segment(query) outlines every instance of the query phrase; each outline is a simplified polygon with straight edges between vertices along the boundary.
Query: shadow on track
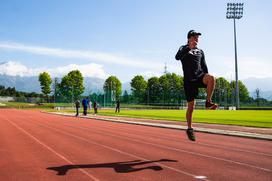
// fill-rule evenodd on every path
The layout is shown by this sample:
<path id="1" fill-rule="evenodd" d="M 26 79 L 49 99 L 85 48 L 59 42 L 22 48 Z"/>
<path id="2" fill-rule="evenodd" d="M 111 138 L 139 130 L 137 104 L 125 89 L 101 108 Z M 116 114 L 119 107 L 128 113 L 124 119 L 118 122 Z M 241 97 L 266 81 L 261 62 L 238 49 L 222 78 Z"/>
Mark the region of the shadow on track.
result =
<path id="1" fill-rule="evenodd" d="M 145 169 L 150 169 L 155 171 L 159 171 L 164 169 L 162 167 L 157 165 L 155 166 L 149 166 L 138 168 L 133 168 L 133 166 L 143 165 L 146 164 L 160 162 L 177 162 L 176 160 L 162 159 L 158 160 L 150 161 L 144 161 L 138 160 L 123 162 L 104 163 L 98 164 L 91 164 L 71 165 L 65 165 L 58 167 L 49 167 L 46 169 L 57 171 L 57 175 L 66 175 L 67 172 L 71 169 L 98 168 L 112 168 L 118 173 L 126 173 L 144 170 Z"/>

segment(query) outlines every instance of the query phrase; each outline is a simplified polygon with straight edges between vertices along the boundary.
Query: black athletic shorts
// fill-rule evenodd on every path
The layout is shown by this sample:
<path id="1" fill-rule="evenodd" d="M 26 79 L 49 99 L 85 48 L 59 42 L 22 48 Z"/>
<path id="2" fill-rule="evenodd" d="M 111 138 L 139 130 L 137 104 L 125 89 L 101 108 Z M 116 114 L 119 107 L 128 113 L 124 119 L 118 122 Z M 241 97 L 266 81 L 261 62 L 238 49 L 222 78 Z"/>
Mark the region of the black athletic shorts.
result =
<path id="1" fill-rule="evenodd" d="M 208 86 L 203 83 L 203 79 L 205 75 L 204 73 L 202 76 L 201 76 L 196 80 L 192 81 L 188 81 L 184 82 L 184 87 L 185 95 L 187 102 L 190 102 L 197 98 L 198 94 L 198 89 L 201 88 L 205 88 Z"/>

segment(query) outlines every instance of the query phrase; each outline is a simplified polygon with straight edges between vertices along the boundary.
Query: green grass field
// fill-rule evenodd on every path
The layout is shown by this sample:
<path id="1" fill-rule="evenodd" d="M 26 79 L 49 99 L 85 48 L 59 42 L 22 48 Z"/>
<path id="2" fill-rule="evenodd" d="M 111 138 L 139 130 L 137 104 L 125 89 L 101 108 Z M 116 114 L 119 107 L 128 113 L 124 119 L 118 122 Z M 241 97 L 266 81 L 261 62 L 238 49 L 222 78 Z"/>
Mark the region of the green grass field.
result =
<path id="1" fill-rule="evenodd" d="M 223 110 L 215 110 L 217 111 L 209 110 L 195 110 L 193 117 L 193 122 L 202 123 L 218 124 L 231 125 L 235 125 L 255 127 L 266 128 L 272 128 L 272 111 L 250 110 L 239 110 L 235 111 Z M 186 110 L 121 110 L 120 114 L 115 114 L 113 109 L 101 109 L 97 111 L 99 115 L 118 116 L 154 119 L 168 120 L 177 121 L 186 121 L 185 116 Z M 65 112 L 76 112 L 73 110 L 65 110 Z"/>
<path id="2" fill-rule="evenodd" d="M 30 103 L 14 102 L 0 102 L 0 108 L 9 108 L 26 109 L 51 109 L 55 107 L 56 106 L 65 107 L 69 107 L 67 106 L 71 107 L 74 105 L 70 103 L 71 104 L 65 103 L 56 103 L 58 104 L 52 103 L 43 103 L 39 105 L 34 103 Z"/>
<path id="3" fill-rule="evenodd" d="M 239 110 L 235 111 L 223 110 L 218 110 L 214 111 L 210 110 L 195 110 L 193 116 L 193 122 L 202 123 L 216 124 L 233 125 L 248 126 L 253 127 L 268 128 L 272 128 L 272 110 Z M 156 119 L 178 121 L 186 121 L 185 116 L 186 110 L 171 110 L 159 109 L 161 110 L 155 109 L 122 109 L 120 114 L 115 114 L 113 109 L 99 109 L 98 111 L 99 115 L 118 116 L 141 118 Z M 48 103 L 41 105 L 26 103 L 10 102 L 0 103 L 0 107 L 5 108 L 9 107 L 13 108 L 34 109 L 42 109 L 48 111 L 57 111 L 51 108 L 55 105 L 52 103 Z M 70 109 L 70 110 L 65 109 L 60 111 L 65 112 L 71 112 L 75 113 L 75 110 Z M 72 104 L 57 104 L 56 106 L 72 106 Z"/>

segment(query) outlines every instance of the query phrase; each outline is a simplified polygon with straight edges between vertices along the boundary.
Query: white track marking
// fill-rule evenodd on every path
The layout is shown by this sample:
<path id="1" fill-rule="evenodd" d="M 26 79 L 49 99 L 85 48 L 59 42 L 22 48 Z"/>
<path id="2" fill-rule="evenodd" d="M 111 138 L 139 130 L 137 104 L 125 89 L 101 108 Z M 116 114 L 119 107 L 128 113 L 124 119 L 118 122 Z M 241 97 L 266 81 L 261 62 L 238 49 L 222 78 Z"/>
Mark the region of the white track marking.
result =
<path id="1" fill-rule="evenodd" d="M 204 154 L 190 151 L 185 151 L 187 150 L 172 147 L 161 145 L 156 144 L 144 141 L 140 141 L 136 139 L 132 138 L 124 137 L 115 135 L 115 134 L 106 133 L 104 132 L 100 132 L 100 134 L 109 134 L 109 135 L 123 139 L 127 139 L 127 140 L 136 142 L 143 143 L 154 146 L 162 148 L 176 151 L 186 153 L 203 157 L 214 159 L 226 162 L 242 165 L 250 167 L 257 169 L 264 170 L 262 171 L 272 172 L 272 170 L 270 169 L 265 168 L 249 164 L 237 161 L 235 161 L 228 159 L 221 158 Z M 79 129 L 88 129 L 83 127 L 82 127 Z M 126 133 L 126 134 L 130 134 L 131 135 L 130 133 Z M 75 126 L 74 128 L 76 128 Z"/>
<path id="2" fill-rule="evenodd" d="M 149 161 L 151 160 L 135 155 L 136 154 L 131 154 L 115 148 L 100 143 L 94 142 L 96 141 L 91 141 L 85 138 L 78 136 L 74 135 L 64 131 L 57 128 L 55 128 L 49 125 L 50 126 L 46 126 L 43 122 L 43 124 L 39 124 L 38 122 L 38 125 L 54 130 L 61 133 L 75 138 L 89 143 L 92 144 L 94 144 L 119 153 L 125 155 L 135 158 L 140 159 L 145 161 Z M 197 175 L 192 174 L 188 172 L 183 171 L 164 164 L 158 163 L 153 163 L 155 164 L 169 169 L 182 174 L 195 178 Z M 203 179 L 206 180 L 208 181 L 208 179 Z M 35 123 L 37 123 L 36 121 Z"/>
<path id="3" fill-rule="evenodd" d="M 242 149 L 234 148 L 230 148 L 225 146 L 217 145 L 212 145 L 212 144 L 196 142 L 195 144 L 197 144 L 209 147 L 213 147 L 217 148 L 224 149 L 232 151 L 242 152 L 249 153 L 253 154 L 266 156 L 271 157 L 272 157 L 272 154 L 269 154 L 260 152 L 250 151 Z M 173 141 L 179 142 L 183 140 L 172 139 L 170 138 L 164 138 L 166 137 L 160 138 L 162 137 L 152 135 L 153 138 L 157 138 L 157 139 Z M 116 128 L 116 126 L 108 126 L 106 127 Z M 145 133 L 146 135 L 146 132 L 137 130 L 139 132 Z M 130 131 L 132 130 L 126 129 L 124 130 Z M 185 142 L 184 140 L 183 142 Z"/>
<path id="4" fill-rule="evenodd" d="M 272 154 L 270 154 L 259 152 L 244 150 L 245 149 L 231 148 L 225 146 L 217 145 L 216 145 L 205 143 L 196 142 L 195 144 L 197 144 L 205 146 L 218 148 L 223 149 L 234 151 L 243 152 L 259 155 L 268 156 L 268 157 L 272 157 Z M 160 139 L 163 139 L 172 141 L 176 141 L 180 142 L 180 141 L 184 142 L 185 141 L 179 140 L 168 138 L 164 138 L 166 137 L 162 138 L 157 136 L 152 135 L 152 137 Z M 65 116 L 67 115 L 52 114 L 51 115 Z M 116 126 L 110 125 L 112 126 L 108 126 L 106 127 L 110 127 L 114 128 L 118 126 Z M 147 132 L 136 130 L 139 132 L 145 133 Z M 74 117 L 70 115 L 69 115 L 66 117 Z M 130 131 L 132 131 L 126 128 L 125 129 L 125 130 Z M 97 120 L 94 118 L 92 118 L 94 120 L 99 121 L 101 120 Z M 63 120 L 67 122 L 69 121 L 65 120 Z M 113 123 L 117 123 L 115 122 L 110 122 Z M 44 113 L 47 114 L 49 113 Z M 89 119 L 91 118 L 86 118 Z"/>
<path id="5" fill-rule="evenodd" d="M 212 159 L 214 159 L 230 163 L 241 165 L 257 169 L 269 172 L 272 172 L 272 170 L 270 169 L 265 168 L 249 164 L 237 161 L 235 161 L 227 159 L 207 155 L 195 152 L 183 150 L 184 149 L 180 149 L 167 146 L 160 145 L 144 141 L 140 141 L 136 139 L 132 138 L 125 137 L 121 136 L 118 136 L 114 134 L 96 131 L 92 130 L 92 132 L 97 132 L 100 134 L 106 134 L 115 137 L 128 140 L 130 141 L 139 142 L 137 143 L 142 143 L 165 149 L 172 150 L 189 154 L 195 155 Z M 91 129 L 83 127 L 79 126 L 81 127 L 68 126 L 77 129 L 84 129 L 90 131 Z M 129 134 L 131 133 L 127 133 L 125 134 Z"/>
<path id="6" fill-rule="evenodd" d="M 197 176 L 194 178 L 199 179 L 206 179 L 208 177 L 204 176 Z"/>
<path id="7" fill-rule="evenodd" d="M 39 144 L 41 145 L 59 157 L 70 164 L 75 165 L 74 163 L 69 160 L 64 156 L 60 154 L 53 149 L 42 142 L 37 138 L 32 135 L 28 132 L 16 124 L 14 122 L 7 119 L 6 119 L 7 121 L 19 130 L 31 138 Z M 95 181 L 99 181 L 99 179 L 90 174 L 84 170 L 80 168 L 79 169 L 79 170 L 90 178 Z"/>
<path id="8" fill-rule="evenodd" d="M 270 169 L 265 168 L 249 164 L 237 161 L 233 161 L 228 159 L 221 158 L 213 156 L 211 156 L 195 152 L 188 151 L 181 149 L 171 147 L 167 146 L 164 146 L 148 142 L 144 141 L 140 141 L 133 138 L 127 138 L 120 136 L 116 136 L 115 134 L 111 134 L 103 132 L 98 132 L 101 134 L 106 134 L 123 139 L 140 143 L 142 143 L 165 149 L 172 150 L 185 153 L 199 156 L 207 158 L 214 159 L 230 163 L 241 165 L 257 169 L 269 172 L 272 172 L 272 170 Z M 81 127 L 68 126 L 76 129 L 80 129 L 91 130 L 91 129 L 84 127 L 79 126 Z M 127 133 L 125 134 L 129 134 L 131 133 Z M 55 128 L 54 128 L 52 129 L 57 129 Z M 45 124 L 44 122 L 43 124 Z M 93 129 L 92 131 L 94 131 Z"/>

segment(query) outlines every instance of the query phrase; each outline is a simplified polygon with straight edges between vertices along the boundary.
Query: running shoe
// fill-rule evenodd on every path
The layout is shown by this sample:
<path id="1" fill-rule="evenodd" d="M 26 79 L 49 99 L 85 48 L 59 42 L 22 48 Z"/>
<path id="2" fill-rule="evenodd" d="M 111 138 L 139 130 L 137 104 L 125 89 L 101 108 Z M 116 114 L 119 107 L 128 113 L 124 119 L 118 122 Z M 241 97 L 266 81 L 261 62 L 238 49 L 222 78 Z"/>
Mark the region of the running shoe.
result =
<path id="1" fill-rule="evenodd" d="M 194 130 L 192 128 L 188 128 L 186 132 L 189 139 L 189 140 L 193 141 L 197 140 L 195 139 Z"/>
<path id="2" fill-rule="evenodd" d="M 206 109 L 216 110 L 218 107 L 218 105 L 212 102 L 206 101 L 206 104 L 205 105 Z"/>

